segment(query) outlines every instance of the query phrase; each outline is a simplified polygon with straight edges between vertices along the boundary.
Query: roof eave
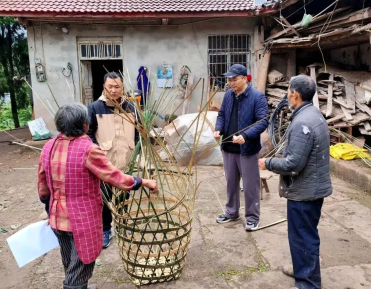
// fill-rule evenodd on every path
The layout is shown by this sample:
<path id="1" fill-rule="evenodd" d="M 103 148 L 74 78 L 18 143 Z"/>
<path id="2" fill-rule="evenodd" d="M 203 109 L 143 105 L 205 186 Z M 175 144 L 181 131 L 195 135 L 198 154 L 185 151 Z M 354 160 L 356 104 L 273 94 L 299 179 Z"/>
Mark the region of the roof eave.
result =
<path id="1" fill-rule="evenodd" d="M 34 11 L 35 12 L 28 11 L 0 11 L 0 16 L 7 16 L 27 18 L 57 18 L 62 20 L 66 18 L 93 18 L 91 19 L 100 18 L 185 18 L 208 17 L 248 17 L 263 16 L 268 14 L 277 13 L 277 8 L 265 8 L 260 10 L 234 11 L 202 11 L 180 12 L 108 12 L 104 13 L 100 12 L 42 12 Z"/>

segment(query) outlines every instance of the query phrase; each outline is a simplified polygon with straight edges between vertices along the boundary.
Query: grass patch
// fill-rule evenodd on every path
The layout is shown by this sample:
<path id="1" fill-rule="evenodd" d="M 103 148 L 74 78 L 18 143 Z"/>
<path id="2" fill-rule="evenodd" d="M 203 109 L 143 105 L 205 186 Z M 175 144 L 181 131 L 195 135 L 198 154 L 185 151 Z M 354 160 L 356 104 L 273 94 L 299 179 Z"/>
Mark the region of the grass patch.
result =
<path id="1" fill-rule="evenodd" d="M 263 273 L 269 271 L 269 269 L 265 262 L 263 257 L 260 251 L 258 253 L 258 266 L 256 267 L 248 267 L 242 271 L 234 268 L 230 265 L 226 265 L 225 270 L 217 273 L 216 276 L 224 279 L 229 282 L 232 282 L 234 276 L 241 277 L 248 279 L 250 279 L 251 274 L 259 273 Z"/>

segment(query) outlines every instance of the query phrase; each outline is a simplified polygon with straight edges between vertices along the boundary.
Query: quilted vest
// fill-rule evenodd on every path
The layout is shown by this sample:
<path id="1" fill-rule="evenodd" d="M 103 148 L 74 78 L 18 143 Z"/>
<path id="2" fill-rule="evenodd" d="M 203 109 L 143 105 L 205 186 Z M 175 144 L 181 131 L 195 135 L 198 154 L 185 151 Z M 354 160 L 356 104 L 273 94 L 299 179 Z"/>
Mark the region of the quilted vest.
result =
<path id="1" fill-rule="evenodd" d="M 79 258 L 83 263 L 88 264 L 96 260 L 102 250 L 103 240 L 102 209 L 103 203 L 100 191 L 100 181 L 85 167 L 86 153 L 90 146 L 95 146 L 87 135 L 83 135 L 82 137 L 74 138 L 65 141 L 69 141 L 67 156 L 67 160 L 65 164 L 53 161 L 53 165 L 58 166 L 58 171 L 61 166 L 66 166 L 64 183 L 68 216 L 70 221 L 76 248 Z M 43 164 L 45 169 L 47 182 L 51 195 L 50 205 L 54 203 L 51 167 L 51 159 L 56 152 L 53 149 L 55 142 L 63 136 L 59 135 L 58 137 L 50 141 L 44 146 L 42 154 Z"/>

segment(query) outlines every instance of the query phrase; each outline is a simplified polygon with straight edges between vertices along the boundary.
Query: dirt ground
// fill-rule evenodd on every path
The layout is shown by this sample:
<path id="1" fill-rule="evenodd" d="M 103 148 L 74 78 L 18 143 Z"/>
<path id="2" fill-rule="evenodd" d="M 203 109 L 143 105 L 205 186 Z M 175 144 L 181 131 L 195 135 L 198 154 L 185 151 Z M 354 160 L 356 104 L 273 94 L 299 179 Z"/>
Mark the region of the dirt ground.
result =
<path id="1" fill-rule="evenodd" d="M 228 288 L 277 289 L 294 287 L 293 279 L 285 276 L 280 270 L 281 266 L 290 262 L 286 223 L 281 224 L 252 233 L 244 232 L 244 218 L 239 221 L 222 225 L 216 224 L 215 217 L 222 211 L 226 198 L 223 171 L 222 167 L 199 167 L 199 177 L 201 184 L 195 206 L 191 244 L 189 249 L 186 266 L 180 279 L 172 282 L 147 286 L 156 289 L 175 288 Z M 36 190 L 37 168 L 39 153 L 7 143 L 13 138 L 0 131 L 0 227 L 5 228 L 9 231 L 0 234 L 0 287 L 6 289 L 17 289 L 26 288 L 35 289 L 60 288 L 63 280 L 63 271 L 58 248 L 22 268 L 18 268 L 6 242 L 7 238 L 18 230 L 33 222 L 38 221 L 43 210 L 43 205 L 39 203 Z M 371 196 L 355 186 L 333 177 L 334 194 L 325 200 L 320 226 L 323 289 L 348 289 L 371 288 Z M 91 282 L 104 289 L 136 288 L 129 280 L 124 270 L 115 240 L 108 249 L 102 251 Z M 277 191 L 278 177 L 274 176 L 267 182 L 272 193 L 264 195 L 264 199 L 261 203 L 261 226 L 283 219 L 286 215 L 286 201 L 279 198 Z M 23 139 L 28 138 L 28 129 L 11 131 L 16 138 Z M 10 225 L 21 225 L 13 231 Z M 243 207 L 243 198 L 241 194 L 241 204 Z"/>

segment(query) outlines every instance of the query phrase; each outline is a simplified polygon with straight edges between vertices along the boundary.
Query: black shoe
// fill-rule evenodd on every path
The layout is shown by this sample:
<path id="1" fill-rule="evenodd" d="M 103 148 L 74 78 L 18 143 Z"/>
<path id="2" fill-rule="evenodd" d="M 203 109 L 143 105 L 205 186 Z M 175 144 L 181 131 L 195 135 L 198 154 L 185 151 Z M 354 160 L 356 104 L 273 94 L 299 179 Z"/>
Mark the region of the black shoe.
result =
<path id="1" fill-rule="evenodd" d="M 234 218 L 227 217 L 225 214 L 222 214 L 218 216 L 216 220 L 217 223 L 226 223 L 231 221 L 235 221 L 241 218 L 239 216 Z"/>
<path id="2" fill-rule="evenodd" d="M 259 227 L 259 221 L 255 222 L 247 222 L 245 226 L 245 230 L 248 231 L 254 231 L 258 229 Z"/>

